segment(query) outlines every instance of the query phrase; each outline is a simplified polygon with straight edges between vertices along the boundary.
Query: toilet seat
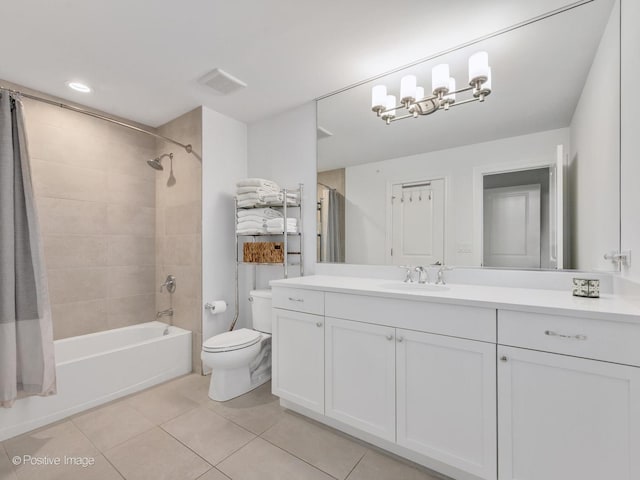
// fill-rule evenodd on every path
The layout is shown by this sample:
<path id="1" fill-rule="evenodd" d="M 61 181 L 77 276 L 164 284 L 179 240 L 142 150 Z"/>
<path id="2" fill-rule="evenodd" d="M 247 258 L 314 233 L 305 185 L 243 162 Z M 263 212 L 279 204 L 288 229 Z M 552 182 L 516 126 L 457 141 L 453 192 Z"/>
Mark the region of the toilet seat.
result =
<path id="1" fill-rule="evenodd" d="M 206 352 L 216 353 L 237 350 L 251 346 L 260 341 L 262 335 L 259 331 L 243 328 L 241 329 L 235 330 L 223 333 L 210 338 L 203 343 L 203 351 Z"/>

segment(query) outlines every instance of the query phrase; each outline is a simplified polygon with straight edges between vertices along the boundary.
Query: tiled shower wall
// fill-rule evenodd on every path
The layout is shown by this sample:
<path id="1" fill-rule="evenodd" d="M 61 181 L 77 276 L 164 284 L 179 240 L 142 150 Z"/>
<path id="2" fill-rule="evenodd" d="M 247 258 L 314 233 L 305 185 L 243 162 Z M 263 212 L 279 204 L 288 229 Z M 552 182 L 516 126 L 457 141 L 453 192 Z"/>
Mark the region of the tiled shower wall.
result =
<path id="1" fill-rule="evenodd" d="M 182 143 L 192 145 L 194 152 L 188 153 L 181 147 L 159 140 L 156 145 L 156 154 L 173 153 L 173 170 L 176 183 L 170 187 L 167 183 L 170 175 L 171 162 L 166 156 L 162 161 L 165 170 L 156 173 L 156 219 L 157 224 L 156 249 L 156 284 L 160 285 L 170 273 L 176 277 L 177 289 L 171 297 L 166 291 L 162 293 L 156 290 L 156 308 L 161 311 L 172 305 L 174 309 L 173 324 L 193 332 L 193 372 L 201 372 L 200 354 L 202 342 L 202 256 L 201 252 L 202 224 L 202 108 L 197 108 L 158 128 L 158 133 L 178 140 Z"/>
<path id="2" fill-rule="evenodd" d="M 100 120 L 25 98 L 26 127 L 30 151 L 34 185 L 44 246 L 53 315 L 54 337 L 58 339 L 154 320 L 156 283 L 155 268 L 155 238 L 156 218 L 155 173 L 144 161 L 155 156 L 155 138 Z"/>

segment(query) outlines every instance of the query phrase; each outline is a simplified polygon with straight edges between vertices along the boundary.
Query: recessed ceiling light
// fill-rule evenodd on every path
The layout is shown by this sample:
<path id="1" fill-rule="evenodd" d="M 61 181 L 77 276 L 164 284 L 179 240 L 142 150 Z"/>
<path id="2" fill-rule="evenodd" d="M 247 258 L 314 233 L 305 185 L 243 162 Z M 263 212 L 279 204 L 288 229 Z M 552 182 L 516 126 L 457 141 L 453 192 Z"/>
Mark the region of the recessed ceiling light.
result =
<path id="1" fill-rule="evenodd" d="M 90 87 L 82 83 L 78 82 L 68 82 L 67 84 L 69 88 L 82 93 L 88 93 L 92 91 Z"/>

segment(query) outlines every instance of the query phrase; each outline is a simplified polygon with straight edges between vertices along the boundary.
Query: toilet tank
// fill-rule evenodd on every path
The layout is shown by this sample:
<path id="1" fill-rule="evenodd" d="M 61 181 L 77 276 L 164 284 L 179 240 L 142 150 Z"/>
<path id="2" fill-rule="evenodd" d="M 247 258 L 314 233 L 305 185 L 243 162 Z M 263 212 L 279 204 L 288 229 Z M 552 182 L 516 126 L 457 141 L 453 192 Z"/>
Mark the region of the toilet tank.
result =
<path id="1" fill-rule="evenodd" d="M 268 333 L 272 333 L 272 314 L 271 310 L 272 304 L 272 293 L 270 289 L 265 289 L 263 290 L 251 290 L 249 296 L 251 304 L 253 329 L 261 332 Z"/>

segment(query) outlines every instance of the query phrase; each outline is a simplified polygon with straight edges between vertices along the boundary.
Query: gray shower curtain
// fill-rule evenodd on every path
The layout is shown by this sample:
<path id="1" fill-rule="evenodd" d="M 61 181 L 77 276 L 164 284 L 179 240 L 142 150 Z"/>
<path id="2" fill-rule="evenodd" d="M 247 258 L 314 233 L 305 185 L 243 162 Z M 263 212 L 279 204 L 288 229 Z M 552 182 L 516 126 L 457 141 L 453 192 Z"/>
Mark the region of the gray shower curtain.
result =
<path id="1" fill-rule="evenodd" d="M 50 395 L 56 393 L 55 367 L 51 312 L 43 256 L 43 251 L 34 201 L 21 100 L 12 94 L 0 91 L 0 407 L 10 407 L 17 398 L 29 395 Z"/>
<path id="2" fill-rule="evenodd" d="M 344 242 L 344 197 L 334 189 L 326 189 L 323 195 L 322 202 L 322 210 L 321 223 L 322 227 L 321 236 L 321 260 L 325 262 L 338 263 L 344 263 L 345 259 Z"/>

